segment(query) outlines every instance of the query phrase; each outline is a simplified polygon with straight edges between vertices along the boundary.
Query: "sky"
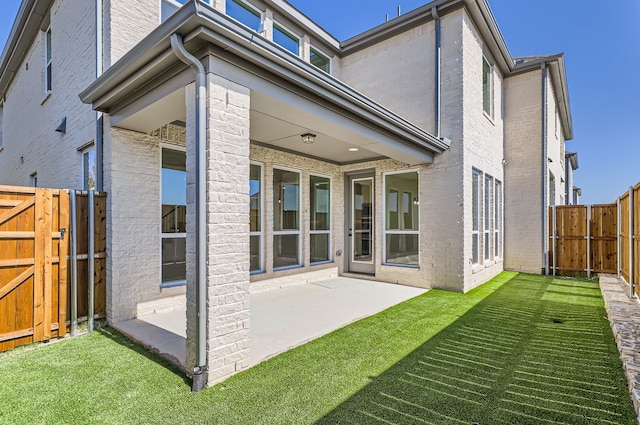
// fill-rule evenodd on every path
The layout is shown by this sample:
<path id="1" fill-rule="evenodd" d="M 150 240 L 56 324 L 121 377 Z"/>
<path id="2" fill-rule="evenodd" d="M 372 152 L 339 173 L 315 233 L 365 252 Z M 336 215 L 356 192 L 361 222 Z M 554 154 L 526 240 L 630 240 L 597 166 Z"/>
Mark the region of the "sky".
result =
<path id="1" fill-rule="evenodd" d="M 512 55 L 517 56 L 564 53 L 575 138 L 565 144 L 567 151 L 578 152 L 579 168 L 574 174 L 574 184 L 582 189 L 581 204 L 611 203 L 631 186 L 640 182 L 640 81 L 637 74 L 640 67 L 640 0 L 618 0 L 604 3 L 596 0 L 488 0 L 502 34 Z M 338 39 L 344 40 L 384 22 L 385 16 L 396 17 L 398 5 L 403 14 L 426 3 L 428 0 L 288 0 L 296 7 Z M 21 0 L 2 0 L 0 8 L 0 46 L 4 46 Z"/>

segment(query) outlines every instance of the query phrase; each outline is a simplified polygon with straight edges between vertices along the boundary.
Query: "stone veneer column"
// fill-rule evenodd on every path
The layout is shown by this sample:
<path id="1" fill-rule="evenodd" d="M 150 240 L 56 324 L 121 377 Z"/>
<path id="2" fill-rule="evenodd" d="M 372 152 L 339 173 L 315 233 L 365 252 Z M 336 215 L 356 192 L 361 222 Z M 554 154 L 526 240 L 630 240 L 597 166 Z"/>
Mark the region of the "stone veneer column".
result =
<path id="1" fill-rule="evenodd" d="M 247 367 L 249 363 L 249 245 L 249 122 L 250 90 L 213 74 L 208 74 L 207 125 L 207 198 L 206 202 L 207 226 L 207 341 L 208 385 L 212 385 Z M 188 206 L 187 253 L 187 366 L 191 371 L 195 363 L 195 331 L 196 319 L 195 276 L 195 192 L 194 84 L 187 88 L 187 202 Z"/>

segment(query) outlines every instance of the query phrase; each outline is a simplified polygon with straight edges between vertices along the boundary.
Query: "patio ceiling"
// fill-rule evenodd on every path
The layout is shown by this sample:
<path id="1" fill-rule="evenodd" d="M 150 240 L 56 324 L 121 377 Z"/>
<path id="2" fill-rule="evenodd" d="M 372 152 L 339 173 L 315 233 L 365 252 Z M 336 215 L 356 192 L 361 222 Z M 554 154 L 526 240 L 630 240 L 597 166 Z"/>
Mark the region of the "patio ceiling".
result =
<path id="1" fill-rule="evenodd" d="M 250 138 L 252 142 L 268 147 L 340 164 L 358 162 L 394 156 L 397 160 L 414 161 L 418 158 L 414 154 L 409 155 L 401 150 L 394 150 L 360 132 L 337 123 L 328 117 L 318 116 L 304 109 L 255 90 L 251 91 L 250 126 Z M 181 88 L 127 116 L 117 115 L 111 122 L 118 127 L 140 132 L 148 133 L 168 123 L 179 121 L 186 122 L 185 89 Z M 311 144 L 304 144 L 300 136 L 305 133 L 316 134 L 315 142 Z"/>

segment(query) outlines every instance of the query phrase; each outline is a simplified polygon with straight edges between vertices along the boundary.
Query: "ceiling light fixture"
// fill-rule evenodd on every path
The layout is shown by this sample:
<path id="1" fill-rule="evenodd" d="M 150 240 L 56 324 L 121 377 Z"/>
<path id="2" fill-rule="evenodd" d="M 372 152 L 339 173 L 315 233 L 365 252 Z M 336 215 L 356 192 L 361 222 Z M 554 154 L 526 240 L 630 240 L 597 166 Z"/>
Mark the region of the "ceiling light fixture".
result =
<path id="1" fill-rule="evenodd" d="M 304 133 L 306 134 L 302 134 L 301 136 L 303 143 L 307 144 L 311 144 L 314 143 L 316 136 L 315 134 L 309 133 Z"/>
<path id="2" fill-rule="evenodd" d="M 359 151 L 359 148 L 349 148 L 348 151 L 353 152 L 355 152 Z"/>

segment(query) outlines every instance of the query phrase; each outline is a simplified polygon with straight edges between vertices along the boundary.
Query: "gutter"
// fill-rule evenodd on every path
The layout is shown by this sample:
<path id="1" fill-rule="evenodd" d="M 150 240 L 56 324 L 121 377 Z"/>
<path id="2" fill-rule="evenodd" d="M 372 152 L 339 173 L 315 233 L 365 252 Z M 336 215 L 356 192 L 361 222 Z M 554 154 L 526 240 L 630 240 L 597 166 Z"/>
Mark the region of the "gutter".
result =
<path id="1" fill-rule="evenodd" d="M 174 53 L 180 60 L 192 68 L 196 74 L 195 113 L 196 187 L 196 224 L 195 228 L 196 240 L 196 274 L 195 278 L 196 288 L 196 356 L 193 374 L 192 392 L 199 392 L 207 385 L 207 374 L 206 329 L 207 324 L 206 285 L 206 189 L 206 148 L 205 144 L 206 138 L 206 100 L 207 96 L 206 71 L 202 63 L 185 49 L 181 36 L 174 33 L 171 37 L 171 46 Z"/>
<path id="2" fill-rule="evenodd" d="M 431 7 L 431 13 L 435 23 L 435 83 L 434 81 L 435 89 L 435 122 L 436 136 L 439 140 L 441 137 L 441 114 L 440 116 L 441 102 L 440 84 L 441 76 L 441 20 L 436 7 Z"/>
<path id="3" fill-rule="evenodd" d="M 542 200 L 541 204 L 542 214 L 542 239 L 541 243 L 542 249 L 542 274 L 549 275 L 549 265 L 547 247 L 548 242 L 547 235 L 548 228 L 547 185 L 548 164 L 547 143 L 547 94 L 546 89 L 548 74 L 547 65 L 544 61 L 541 63 L 542 77 L 541 107 L 542 113 L 542 135 L 541 139 L 542 145 L 542 165 L 541 188 Z"/>

